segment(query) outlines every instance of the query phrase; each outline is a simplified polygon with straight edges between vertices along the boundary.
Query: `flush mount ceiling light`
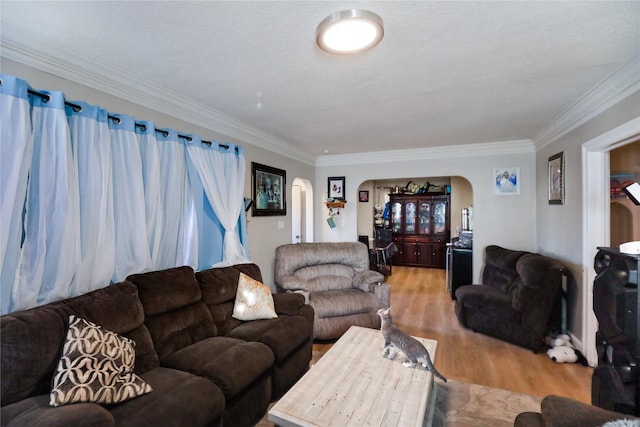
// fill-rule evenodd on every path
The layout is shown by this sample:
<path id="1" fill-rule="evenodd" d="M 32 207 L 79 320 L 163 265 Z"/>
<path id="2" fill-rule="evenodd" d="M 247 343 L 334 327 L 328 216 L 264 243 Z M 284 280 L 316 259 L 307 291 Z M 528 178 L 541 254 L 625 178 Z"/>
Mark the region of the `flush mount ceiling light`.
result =
<path id="1" fill-rule="evenodd" d="M 366 10 L 352 9 L 334 13 L 322 21 L 317 28 L 316 39 L 318 46 L 324 51 L 335 54 L 352 54 L 361 52 L 372 48 L 380 42 L 383 36 L 384 32 L 382 19 L 378 15 Z"/>

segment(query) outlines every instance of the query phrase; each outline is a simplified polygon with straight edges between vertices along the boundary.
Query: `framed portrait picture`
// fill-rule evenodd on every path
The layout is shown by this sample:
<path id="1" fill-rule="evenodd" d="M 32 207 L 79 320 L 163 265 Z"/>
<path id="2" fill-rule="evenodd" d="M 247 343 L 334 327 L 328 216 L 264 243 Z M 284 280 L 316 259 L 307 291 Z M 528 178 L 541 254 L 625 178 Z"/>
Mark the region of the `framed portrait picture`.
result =
<path id="1" fill-rule="evenodd" d="M 359 202 L 368 202 L 369 200 L 369 191 L 367 190 L 360 190 L 359 193 Z"/>
<path id="2" fill-rule="evenodd" d="M 515 167 L 510 167 L 508 168 L 495 168 L 493 171 L 493 177 L 494 193 L 501 195 L 518 195 L 520 192 L 520 175 L 519 168 Z"/>
<path id="3" fill-rule="evenodd" d="M 252 212 L 253 216 L 282 216 L 286 215 L 286 171 L 254 162 L 252 162 L 252 191 L 253 199 Z"/>
<path id="4" fill-rule="evenodd" d="M 561 152 L 548 158 L 548 204 L 564 204 L 564 165 L 563 152 Z"/>
<path id="5" fill-rule="evenodd" d="M 328 197 L 337 200 L 345 200 L 345 177 L 328 177 Z"/>

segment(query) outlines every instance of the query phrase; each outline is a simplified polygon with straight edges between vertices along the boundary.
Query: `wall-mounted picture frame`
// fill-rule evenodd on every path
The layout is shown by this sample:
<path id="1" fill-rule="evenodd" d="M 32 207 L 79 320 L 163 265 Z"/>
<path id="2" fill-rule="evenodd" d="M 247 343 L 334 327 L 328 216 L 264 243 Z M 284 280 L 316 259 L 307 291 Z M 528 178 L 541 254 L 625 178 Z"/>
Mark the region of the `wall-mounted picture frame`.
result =
<path id="1" fill-rule="evenodd" d="M 564 204 L 564 160 L 563 151 L 548 158 L 548 204 Z"/>
<path id="2" fill-rule="evenodd" d="M 516 195 L 520 194 L 520 169 L 517 167 L 509 167 L 505 168 L 493 168 L 493 177 L 494 193 L 501 195 Z"/>
<path id="3" fill-rule="evenodd" d="M 252 213 L 253 216 L 286 216 L 286 171 L 258 163 L 252 162 L 252 194 L 253 198 Z"/>
<path id="4" fill-rule="evenodd" d="M 369 200 L 369 191 L 367 190 L 360 190 L 359 193 L 359 202 L 368 202 Z"/>
<path id="5" fill-rule="evenodd" d="M 329 198 L 333 198 L 335 200 L 345 200 L 345 177 L 328 177 L 328 191 L 327 193 Z"/>

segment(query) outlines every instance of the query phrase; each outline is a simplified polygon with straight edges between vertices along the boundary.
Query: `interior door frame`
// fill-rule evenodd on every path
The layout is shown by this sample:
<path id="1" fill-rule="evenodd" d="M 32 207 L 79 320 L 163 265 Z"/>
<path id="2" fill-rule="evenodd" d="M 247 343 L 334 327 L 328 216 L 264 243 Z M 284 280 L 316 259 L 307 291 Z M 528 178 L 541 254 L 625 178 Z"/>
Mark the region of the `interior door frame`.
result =
<path id="1" fill-rule="evenodd" d="M 582 144 L 582 179 L 583 185 L 582 204 L 583 226 L 583 245 L 582 264 L 586 270 L 583 276 L 583 320 L 584 324 L 582 340 L 584 354 L 591 366 L 596 366 L 598 360 L 596 347 L 595 336 L 598 326 L 597 319 L 593 310 L 593 282 L 596 276 L 595 271 L 592 267 L 598 246 L 608 246 L 610 242 L 610 218 L 609 201 L 610 197 L 609 184 L 610 178 L 609 151 L 632 142 L 640 138 L 640 116 L 629 121 Z"/>

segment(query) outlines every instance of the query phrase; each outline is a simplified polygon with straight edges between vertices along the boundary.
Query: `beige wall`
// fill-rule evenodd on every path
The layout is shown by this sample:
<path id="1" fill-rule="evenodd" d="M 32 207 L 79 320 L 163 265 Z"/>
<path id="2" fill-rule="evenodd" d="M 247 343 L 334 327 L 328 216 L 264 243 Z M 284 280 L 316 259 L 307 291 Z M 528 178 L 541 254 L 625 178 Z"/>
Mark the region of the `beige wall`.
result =
<path id="1" fill-rule="evenodd" d="M 536 202 L 537 222 L 536 231 L 537 251 L 556 258 L 565 263 L 571 271 L 571 278 L 569 282 L 569 303 L 568 324 L 569 330 L 584 343 L 586 331 L 584 321 L 586 312 L 593 311 L 583 303 L 587 299 L 584 292 L 591 292 L 587 273 L 593 269 L 593 258 L 597 251 L 596 246 L 609 246 L 609 241 L 599 242 L 595 245 L 587 244 L 583 239 L 585 228 L 583 206 L 588 206 L 593 203 L 603 203 L 599 200 L 592 200 L 589 194 L 583 194 L 583 145 L 608 132 L 640 116 L 640 91 L 634 93 L 550 144 L 538 150 L 536 154 Z M 548 158 L 563 151 L 565 162 L 565 203 L 561 205 L 548 205 L 547 175 L 548 171 Z M 598 223 L 597 227 L 605 227 L 605 223 Z M 608 181 L 601 184 L 608 187 Z"/>

